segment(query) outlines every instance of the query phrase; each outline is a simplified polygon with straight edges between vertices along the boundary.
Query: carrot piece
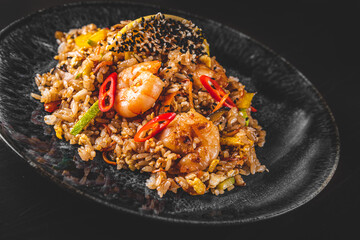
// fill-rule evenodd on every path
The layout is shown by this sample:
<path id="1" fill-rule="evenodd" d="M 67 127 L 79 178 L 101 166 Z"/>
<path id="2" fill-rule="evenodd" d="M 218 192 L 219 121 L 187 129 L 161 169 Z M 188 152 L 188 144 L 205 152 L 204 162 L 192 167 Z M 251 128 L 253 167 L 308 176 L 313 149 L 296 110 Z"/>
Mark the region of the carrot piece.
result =
<path id="1" fill-rule="evenodd" d="M 103 152 L 102 155 L 104 161 L 109 164 L 113 165 L 117 165 L 117 163 L 113 161 L 108 160 L 107 155 L 106 157 L 106 152 Z"/>
<path id="2" fill-rule="evenodd" d="M 163 110 L 165 113 L 170 111 L 170 106 L 174 98 L 178 93 L 178 91 L 171 93 L 165 96 L 165 100 L 163 102 Z"/>
<path id="3" fill-rule="evenodd" d="M 101 67 L 109 65 L 111 65 L 114 63 L 111 61 L 104 61 L 98 64 L 97 65 L 94 70 L 93 72 L 96 73 Z"/>
<path id="4" fill-rule="evenodd" d="M 227 99 L 229 95 L 229 93 L 225 95 L 224 95 L 217 105 L 212 112 L 212 113 L 220 109 Z"/>
<path id="5" fill-rule="evenodd" d="M 189 79 L 184 79 L 183 82 L 186 81 L 190 82 L 189 83 L 189 102 L 190 108 L 194 108 L 193 99 L 192 91 L 193 89 L 193 82 Z"/>
<path id="6" fill-rule="evenodd" d="M 193 86 L 193 84 L 191 80 L 189 80 L 189 102 L 191 110 L 193 107 L 194 109 L 193 98 L 192 92 Z"/>

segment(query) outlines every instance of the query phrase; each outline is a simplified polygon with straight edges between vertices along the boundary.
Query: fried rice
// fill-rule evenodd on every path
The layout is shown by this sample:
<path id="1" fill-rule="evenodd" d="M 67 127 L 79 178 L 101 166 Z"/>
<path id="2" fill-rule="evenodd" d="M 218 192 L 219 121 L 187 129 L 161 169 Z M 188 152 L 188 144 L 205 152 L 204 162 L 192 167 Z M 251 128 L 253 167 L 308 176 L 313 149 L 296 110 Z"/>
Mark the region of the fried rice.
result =
<path id="1" fill-rule="evenodd" d="M 216 60 L 215 56 L 209 56 L 205 38 L 201 30 L 188 20 L 165 18 L 160 12 L 150 18 L 143 18 L 125 32 L 120 30 L 129 25 L 130 19 L 110 27 L 102 29 L 93 24 L 86 25 L 78 29 L 71 29 L 68 33 L 56 31 L 55 36 L 59 45 L 55 58 L 58 62 L 56 66 L 48 72 L 36 75 L 35 81 L 41 94 L 31 94 L 47 106 L 52 106 L 44 118 L 45 123 L 54 127 L 56 136 L 78 146 L 78 154 L 83 161 L 93 160 L 98 153 L 105 161 L 113 164 L 119 170 L 130 170 L 149 175 L 146 186 L 151 189 L 156 189 L 160 197 L 169 191 L 176 193 L 179 188 L 192 195 L 200 195 L 210 192 L 216 195 L 232 190 L 236 186 L 245 186 L 244 176 L 266 171 L 266 167 L 259 162 L 254 148 L 264 146 L 266 133 L 251 115 L 255 109 L 249 105 L 243 108 L 244 96 L 249 95 L 238 78 L 226 75 L 226 71 Z M 139 64 L 159 61 L 162 65 L 154 75 L 163 82 L 163 89 L 150 108 L 131 117 L 126 117 L 113 108 L 106 112 L 100 112 L 77 134 L 70 133 L 75 125 L 99 98 L 99 88 L 108 76 L 115 71 L 120 76 L 125 69 L 135 68 Z M 139 130 L 151 120 L 166 112 L 177 113 L 176 118 L 161 132 L 142 142 L 135 141 L 134 137 Z M 227 108 L 220 105 L 214 113 L 214 109 L 219 103 L 199 81 L 199 76 L 205 74 L 215 80 L 227 94 L 222 100 L 225 104 L 227 95 L 237 107 Z M 198 116 L 199 121 L 205 124 L 205 131 L 199 127 L 192 130 L 193 126 L 185 121 L 197 121 L 193 116 Z M 189 138 L 179 145 L 174 146 L 183 133 Z M 90 36 L 98 36 L 101 30 L 102 38 L 93 40 Z M 186 142 L 186 150 L 180 147 Z M 197 158 L 188 158 L 192 154 Z M 207 153 L 201 155 L 203 150 Z"/>

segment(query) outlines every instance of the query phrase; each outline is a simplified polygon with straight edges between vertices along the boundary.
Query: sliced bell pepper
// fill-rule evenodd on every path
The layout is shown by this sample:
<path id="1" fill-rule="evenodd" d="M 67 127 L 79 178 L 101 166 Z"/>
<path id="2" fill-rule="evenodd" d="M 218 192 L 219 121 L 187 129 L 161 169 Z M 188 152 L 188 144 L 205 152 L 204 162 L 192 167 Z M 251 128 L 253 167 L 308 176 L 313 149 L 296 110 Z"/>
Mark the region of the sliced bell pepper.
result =
<path id="1" fill-rule="evenodd" d="M 106 38 L 108 30 L 106 29 L 101 29 L 94 33 L 89 33 L 81 35 L 75 38 L 75 44 L 79 47 L 85 47 L 96 46 L 98 43 Z"/>
<path id="2" fill-rule="evenodd" d="M 88 40 L 92 34 L 93 33 L 86 33 L 88 34 L 84 34 L 80 35 L 74 39 L 75 43 L 78 47 L 89 47 L 89 45 L 87 43 Z"/>
<path id="3" fill-rule="evenodd" d="M 244 93 L 242 97 L 237 101 L 236 106 L 239 108 L 246 109 L 250 107 L 251 106 L 251 102 L 255 94 L 256 93 L 248 93 L 248 92 L 244 90 Z"/>

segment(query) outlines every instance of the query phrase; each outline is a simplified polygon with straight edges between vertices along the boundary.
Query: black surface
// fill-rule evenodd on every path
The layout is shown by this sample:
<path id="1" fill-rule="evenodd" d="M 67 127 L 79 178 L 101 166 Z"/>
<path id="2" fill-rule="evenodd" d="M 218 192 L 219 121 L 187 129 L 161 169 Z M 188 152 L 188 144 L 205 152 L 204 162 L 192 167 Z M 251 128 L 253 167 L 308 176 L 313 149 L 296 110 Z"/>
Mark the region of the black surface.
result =
<path id="1" fill-rule="evenodd" d="M 10 26 L 0 33 L 0 109 L 1 135 L 24 160 L 61 186 L 112 208 L 152 218 L 175 222 L 210 224 L 229 224 L 253 222 L 285 213 L 309 201 L 326 186 L 335 171 L 339 156 L 339 142 L 337 128 L 325 102 L 308 80 L 294 68 L 274 53 L 243 34 L 213 21 L 201 19 L 194 16 L 146 5 L 109 3 L 79 4 L 53 8 L 31 15 Z M 254 114 L 267 133 L 267 144 L 262 148 L 257 150 L 257 155 L 271 172 L 245 177 L 247 187 L 237 188 L 221 196 L 209 194 L 202 196 L 191 196 L 181 191 L 177 194 L 168 193 L 162 199 L 153 191 L 146 188 L 144 184 L 149 175 L 128 171 L 118 171 L 104 162 L 100 154 L 92 161 L 85 162 L 79 159 L 75 146 L 57 139 L 52 128 L 42 121 L 47 113 L 43 110 L 43 104 L 30 98 L 30 93 L 37 92 L 34 82 L 35 74 L 46 72 L 55 64 L 53 58 L 58 46 L 54 39 L 54 29 L 63 30 L 80 27 L 91 22 L 101 27 L 115 25 L 120 19 L 131 19 L 135 16 L 149 15 L 160 11 L 190 19 L 196 24 L 202 27 L 207 39 L 211 44 L 211 51 L 223 65 L 229 75 L 238 77 L 250 92 L 257 92 L 253 105 L 260 110 Z M 62 170 L 67 170 L 68 174 L 64 176 Z"/>
<path id="2" fill-rule="evenodd" d="M 251 36 L 272 48 L 298 68 L 310 79 L 323 95 L 333 111 L 339 127 L 342 144 L 342 149 L 339 167 L 329 185 L 314 199 L 296 210 L 276 218 L 258 223 L 227 227 L 197 227 L 153 221 L 114 211 L 73 196 L 45 180 L 3 144 L 2 145 L 0 168 L 0 225 L 0 236 L 5 239 L 49 239 L 63 238 L 69 236 L 98 236 L 114 238 L 121 231 L 137 224 L 147 230 L 164 228 L 177 232 L 177 236 L 184 238 L 189 235 L 198 236 L 233 238 L 237 237 L 258 238 L 266 236 L 275 236 L 281 239 L 290 236 L 296 239 L 321 237 L 334 238 L 354 233 L 356 224 L 352 219 L 359 214 L 359 165 L 356 153 L 358 141 L 355 137 L 359 132 L 356 128 L 356 107 L 358 103 L 356 92 L 358 85 L 354 78 L 359 71 L 357 68 L 355 32 L 357 26 L 356 17 L 359 7 L 355 4 L 342 5 L 326 3 L 281 4 L 243 3 L 236 9 L 225 2 L 221 6 L 204 8 L 203 4 L 197 3 L 190 11 L 201 16 L 208 17 L 233 27 Z M 2 26 L 25 14 L 26 7 L 18 9 L 17 5 L 5 6 L 1 17 L 8 17 L 1 21 Z M 187 10 L 189 6 L 183 2 L 164 2 L 162 5 Z M 139 238 L 160 233 L 148 234 L 144 231 L 137 233 Z M 40 1 L 37 8 L 54 5 Z M 4 10 L 6 6 L 14 12 Z"/>

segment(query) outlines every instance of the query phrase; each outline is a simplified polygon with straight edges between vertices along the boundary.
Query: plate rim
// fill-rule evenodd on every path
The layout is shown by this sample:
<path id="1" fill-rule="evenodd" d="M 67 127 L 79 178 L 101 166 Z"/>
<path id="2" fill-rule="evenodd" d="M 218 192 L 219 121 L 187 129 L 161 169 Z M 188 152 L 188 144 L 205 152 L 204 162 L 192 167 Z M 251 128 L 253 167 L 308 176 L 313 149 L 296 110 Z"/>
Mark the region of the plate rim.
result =
<path id="1" fill-rule="evenodd" d="M 287 60 L 266 45 L 248 35 L 243 33 L 238 30 L 220 22 L 181 10 L 161 6 L 153 4 L 136 2 L 122 1 L 95 1 L 87 2 L 81 1 L 62 4 L 40 9 L 22 17 L 12 22 L 0 30 L 0 40 L 7 36 L 13 30 L 21 24 L 25 24 L 34 17 L 45 12 L 55 12 L 62 9 L 83 6 L 108 5 L 125 6 L 150 7 L 162 10 L 166 10 L 193 17 L 222 26 L 226 30 L 246 38 L 278 58 L 292 70 L 301 77 L 301 78 L 314 92 L 319 101 L 330 118 L 332 127 L 335 134 L 336 155 L 334 157 L 334 162 L 329 173 L 322 183 L 317 189 L 300 201 L 294 202 L 287 207 L 280 210 L 274 210 L 268 213 L 262 214 L 258 216 L 231 220 L 217 220 L 213 221 L 195 220 L 182 219 L 151 214 L 146 214 L 142 212 L 129 209 L 101 199 L 91 195 L 66 182 L 59 179 L 45 170 L 42 166 L 36 163 L 27 157 L 17 148 L 12 139 L 8 137 L 3 124 L 0 125 L 0 139 L 13 151 L 22 159 L 26 161 L 33 169 L 50 182 L 54 183 L 64 190 L 82 198 L 91 200 L 109 208 L 115 209 L 120 211 L 149 219 L 175 223 L 195 224 L 204 225 L 236 225 L 260 221 L 275 217 L 291 211 L 305 204 L 315 197 L 327 186 L 334 175 L 340 160 L 340 150 L 341 146 L 339 130 L 334 115 L 329 106 L 320 92 L 308 78 Z M 0 120 L 3 119 L 0 113 Z"/>

